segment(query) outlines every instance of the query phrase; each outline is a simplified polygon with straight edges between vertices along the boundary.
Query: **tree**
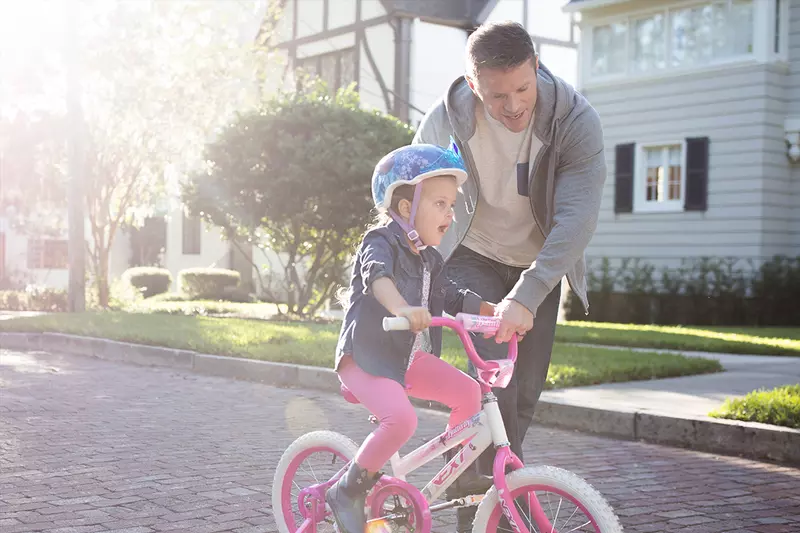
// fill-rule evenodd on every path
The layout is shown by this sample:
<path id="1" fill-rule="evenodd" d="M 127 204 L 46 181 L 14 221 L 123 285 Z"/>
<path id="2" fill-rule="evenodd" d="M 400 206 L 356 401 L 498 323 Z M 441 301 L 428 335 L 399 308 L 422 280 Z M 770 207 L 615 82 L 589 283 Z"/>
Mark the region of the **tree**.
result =
<path id="1" fill-rule="evenodd" d="M 193 174 L 184 188 L 184 201 L 190 210 L 233 235 L 238 235 L 262 247 L 269 247 L 283 257 L 283 280 L 289 313 L 307 316 L 317 311 L 333 294 L 341 282 L 349 258 L 369 219 L 372 207 L 370 178 L 375 164 L 389 151 L 411 142 L 413 130 L 394 117 L 359 108 L 358 96 L 352 86 L 330 95 L 323 83 L 318 82 L 293 93 L 279 93 L 255 111 L 241 114 L 222 131 L 218 139 L 207 146 L 204 171 Z"/>
<path id="2" fill-rule="evenodd" d="M 109 253 L 121 227 L 139 227 L 168 197 L 169 188 L 201 155 L 204 144 L 234 112 L 257 104 L 264 80 L 273 74 L 268 65 L 278 64 L 263 30 L 259 45 L 254 41 L 261 21 L 273 21 L 275 17 L 268 15 L 266 0 L 243 0 L 232 2 L 115 0 L 77 0 L 66 5 L 79 10 L 81 105 L 84 111 L 83 142 L 85 148 L 84 185 L 89 237 L 88 251 L 99 304 L 107 307 L 109 296 Z M 50 70 L 48 76 L 31 76 L 33 80 L 64 75 Z M 38 206 L 38 198 L 26 197 L 29 206 Z"/>
<path id="3" fill-rule="evenodd" d="M 58 237 L 64 228 L 66 212 L 62 209 L 66 192 L 66 142 L 63 118 L 59 115 L 45 110 L 35 110 L 27 113 L 19 112 L 7 117 L 0 117 L 0 193 L 0 213 L 17 232 L 29 235 Z"/>

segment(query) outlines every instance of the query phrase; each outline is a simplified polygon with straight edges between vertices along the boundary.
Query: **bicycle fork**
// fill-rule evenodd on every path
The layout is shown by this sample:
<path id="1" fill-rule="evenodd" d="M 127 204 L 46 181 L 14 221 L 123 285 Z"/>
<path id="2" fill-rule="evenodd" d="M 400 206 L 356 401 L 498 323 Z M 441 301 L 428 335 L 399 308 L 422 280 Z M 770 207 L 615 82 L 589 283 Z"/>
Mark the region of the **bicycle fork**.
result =
<path id="1" fill-rule="evenodd" d="M 493 476 L 500 506 L 509 524 L 516 533 L 529 533 L 524 521 L 518 510 L 506 481 L 506 475 L 507 467 L 511 466 L 509 472 L 525 467 L 522 462 L 511 449 L 496 397 L 492 391 L 485 392 L 482 402 L 496 452 L 493 468 Z M 532 497 L 528 497 L 531 515 L 531 522 L 538 525 L 540 531 L 547 531 L 551 533 L 556 533 L 534 493 Z"/>

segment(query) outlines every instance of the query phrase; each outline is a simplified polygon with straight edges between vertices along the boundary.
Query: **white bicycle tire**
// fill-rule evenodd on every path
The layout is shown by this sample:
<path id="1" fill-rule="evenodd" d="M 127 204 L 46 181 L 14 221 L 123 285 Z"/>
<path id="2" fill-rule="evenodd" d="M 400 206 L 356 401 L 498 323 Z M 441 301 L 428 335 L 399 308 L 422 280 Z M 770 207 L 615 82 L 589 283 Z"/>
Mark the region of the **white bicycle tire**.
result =
<path id="1" fill-rule="evenodd" d="M 312 448 L 326 447 L 340 453 L 348 460 L 354 459 L 358 447 L 353 440 L 341 434 L 332 431 L 322 430 L 305 434 L 295 440 L 284 452 L 276 468 L 273 480 L 272 495 L 272 508 L 279 533 L 293 533 L 287 526 L 287 519 L 284 513 L 282 497 L 283 491 L 282 483 L 293 460 L 299 454 Z"/>
<path id="2" fill-rule="evenodd" d="M 573 497 L 584 506 L 595 521 L 601 533 L 621 533 L 623 529 L 618 517 L 603 496 L 592 486 L 587 482 L 571 472 L 560 468 L 549 466 L 534 466 L 522 468 L 511 473 L 507 476 L 508 487 L 512 491 L 523 486 L 534 485 L 544 485 L 559 489 Z M 497 489 L 493 486 L 487 493 L 479 505 L 473 523 L 473 533 L 486 533 L 490 518 L 495 509 L 500 504 Z"/>

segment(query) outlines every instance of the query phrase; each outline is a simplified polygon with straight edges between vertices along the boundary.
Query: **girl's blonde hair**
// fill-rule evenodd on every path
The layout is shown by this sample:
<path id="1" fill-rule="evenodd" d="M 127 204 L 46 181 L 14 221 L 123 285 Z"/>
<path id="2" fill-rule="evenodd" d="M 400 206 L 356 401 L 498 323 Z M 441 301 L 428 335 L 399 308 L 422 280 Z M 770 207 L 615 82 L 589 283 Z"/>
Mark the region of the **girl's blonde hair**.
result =
<path id="1" fill-rule="evenodd" d="M 413 197 L 416 185 L 411 185 L 401 184 L 393 191 L 390 204 L 390 208 L 394 213 L 399 213 L 399 204 L 401 200 L 413 201 Z M 382 207 L 376 207 L 376 213 L 373 221 L 367 228 L 364 235 L 369 232 L 375 229 L 386 226 L 391 223 L 393 219 L 386 208 Z M 339 288 L 336 293 L 336 300 L 345 312 L 349 307 L 350 299 L 352 295 L 352 287 L 348 286 Z"/>

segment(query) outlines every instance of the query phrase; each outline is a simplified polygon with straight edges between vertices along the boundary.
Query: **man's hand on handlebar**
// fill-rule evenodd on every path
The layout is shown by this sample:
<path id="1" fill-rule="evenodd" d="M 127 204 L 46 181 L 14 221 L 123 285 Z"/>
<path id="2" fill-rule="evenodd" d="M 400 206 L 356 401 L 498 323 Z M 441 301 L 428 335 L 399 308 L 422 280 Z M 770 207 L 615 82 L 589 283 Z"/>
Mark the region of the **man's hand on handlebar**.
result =
<path id="1" fill-rule="evenodd" d="M 495 316 L 501 319 L 501 324 L 496 334 L 494 335 L 496 343 L 500 343 L 509 342 L 513 334 L 517 333 L 519 337 L 524 336 L 533 326 L 534 317 L 532 313 L 523 305 L 513 300 L 505 299 L 495 307 Z"/>

